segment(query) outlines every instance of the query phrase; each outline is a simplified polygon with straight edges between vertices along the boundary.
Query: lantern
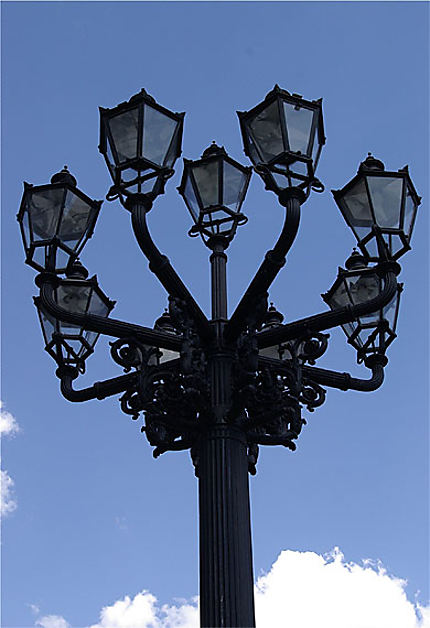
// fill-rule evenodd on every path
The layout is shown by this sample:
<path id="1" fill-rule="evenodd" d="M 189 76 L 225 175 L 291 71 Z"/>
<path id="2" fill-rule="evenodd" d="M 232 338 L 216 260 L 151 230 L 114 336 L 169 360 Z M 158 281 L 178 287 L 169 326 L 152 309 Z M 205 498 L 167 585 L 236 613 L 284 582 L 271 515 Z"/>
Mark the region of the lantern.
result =
<path id="1" fill-rule="evenodd" d="M 283 190 L 295 187 L 309 194 L 311 184 L 322 189 L 322 184 L 316 183 L 315 173 L 322 148 L 325 141 L 322 112 L 322 100 L 307 101 L 297 94 L 291 94 L 275 85 L 274 89 L 268 93 L 264 101 L 247 112 L 238 112 L 245 152 L 266 184 L 266 188 L 280 194 Z"/>
<path id="2" fill-rule="evenodd" d="M 135 193 L 149 195 L 153 198 L 164 191 L 165 180 L 172 175 L 174 162 L 181 153 L 181 147 L 184 113 L 174 113 L 156 103 L 155 99 L 143 89 L 127 101 L 111 109 L 100 108 L 100 142 L 99 149 L 105 159 L 114 184 L 109 197 L 113 198 L 114 193 L 129 196 Z"/>
<path id="3" fill-rule="evenodd" d="M 184 159 L 184 170 L 182 180 L 178 190 L 183 197 L 195 224 L 189 232 L 190 236 L 201 234 L 205 242 L 213 236 L 222 236 L 229 240 L 233 239 L 238 225 L 246 223 L 247 219 L 241 212 L 241 208 L 248 186 L 251 175 L 251 168 L 243 166 L 228 156 L 224 148 L 218 146 L 214 143 L 204 151 L 200 160 L 192 161 Z"/>
<path id="4" fill-rule="evenodd" d="M 45 350 L 52 356 L 59 366 L 74 366 L 83 372 L 85 361 L 93 351 L 99 335 L 95 332 L 86 330 L 83 325 L 73 324 L 59 320 L 46 312 L 38 296 L 34 301 L 38 312 L 45 344 Z M 54 290 L 54 299 L 58 306 L 74 314 L 90 314 L 107 317 L 114 306 L 114 302 L 109 300 L 99 287 L 95 276 L 88 280 L 88 271 L 78 262 L 70 267 L 67 274 L 67 279 L 62 280 Z"/>
<path id="5" fill-rule="evenodd" d="M 350 344 L 357 350 L 358 362 L 362 362 L 368 354 L 384 354 L 387 348 L 396 337 L 396 330 L 400 299 L 403 284 L 398 284 L 398 288 L 394 297 L 387 305 L 374 312 L 360 316 L 355 320 L 342 326 Z M 347 270 L 339 268 L 338 276 L 335 282 L 328 292 L 321 296 L 329 306 L 333 310 L 349 305 L 354 306 L 368 301 L 378 296 L 384 288 L 383 280 L 373 267 L 368 268 L 366 259 L 355 250 L 345 264 Z"/>
<path id="6" fill-rule="evenodd" d="M 409 175 L 407 166 L 397 172 L 385 171 L 384 164 L 369 153 L 367 159 L 361 163 L 357 174 L 342 190 L 332 190 L 336 202 L 345 220 L 352 230 L 357 240 L 358 246 L 368 261 L 377 261 L 382 258 L 397 259 L 410 249 L 410 242 L 414 225 L 417 209 L 421 199 L 417 194 Z"/>
<path id="7" fill-rule="evenodd" d="M 76 187 L 76 179 L 70 173 L 65 165 L 63 170 L 52 177 L 50 184 L 35 186 L 24 182 L 24 191 L 19 212 L 17 218 L 20 225 L 24 247 L 26 254 L 26 262 L 38 271 L 48 270 L 52 272 L 61 273 L 65 271 L 70 259 L 74 259 L 79 255 L 88 239 L 92 235 L 102 202 L 92 200 Z"/>

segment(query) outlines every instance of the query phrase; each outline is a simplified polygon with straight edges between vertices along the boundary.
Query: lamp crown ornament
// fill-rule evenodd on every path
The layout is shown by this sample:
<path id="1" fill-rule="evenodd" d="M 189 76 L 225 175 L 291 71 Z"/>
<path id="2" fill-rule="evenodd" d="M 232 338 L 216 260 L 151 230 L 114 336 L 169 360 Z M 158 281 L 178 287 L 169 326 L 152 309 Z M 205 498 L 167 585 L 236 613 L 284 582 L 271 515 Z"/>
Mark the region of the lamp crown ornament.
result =
<path id="1" fill-rule="evenodd" d="M 380 160 L 374 157 L 371 152 L 368 152 L 367 158 L 360 164 L 359 171 L 368 170 L 375 170 L 384 171 L 385 167 L 384 163 Z"/>
<path id="2" fill-rule="evenodd" d="M 215 141 L 212 141 L 211 145 L 203 151 L 201 158 L 204 158 L 209 157 L 213 155 L 223 155 L 227 156 L 227 152 L 226 152 L 224 147 L 222 146 L 218 146 Z"/>
<path id="3" fill-rule="evenodd" d="M 50 180 L 51 184 L 60 183 L 67 183 L 75 187 L 77 185 L 77 181 L 75 177 L 69 172 L 67 165 L 65 165 L 61 171 L 53 175 Z"/>

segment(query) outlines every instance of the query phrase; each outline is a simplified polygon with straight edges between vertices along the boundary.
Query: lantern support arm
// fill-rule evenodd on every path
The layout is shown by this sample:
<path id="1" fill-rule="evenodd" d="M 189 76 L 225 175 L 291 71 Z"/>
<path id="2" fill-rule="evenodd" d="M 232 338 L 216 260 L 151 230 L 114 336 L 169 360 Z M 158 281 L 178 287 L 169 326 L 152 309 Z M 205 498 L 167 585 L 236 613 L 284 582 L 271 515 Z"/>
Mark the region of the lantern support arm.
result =
<path id="1" fill-rule="evenodd" d="M 83 402 L 94 399 L 102 400 L 108 397 L 121 393 L 134 385 L 137 380 L 137 374 L 135 372 L 99 382 L 95 382 L 92 386 L 79 390 L 73 389 L 73 381 L 78 377 L 79 373 L 77 368 L 69 366 L 63 366 L 58 368 L 56 374 L 60 381 L 60 389 L 62 394 L 68 401 L 75 402 Z"/>
<path id="2" fill-rule="evenodd" d="M 40 303 L 47 313 L 59 320 L 81 326 L 87 330 L 105 335 L 119 338 L 132 337 L 141 342 L 148 345 L 180 352 L 182 343 L 181 337 L 176 337 L 171 334 L 161 332 L 146 327 L 92 314 L 75 313 L 65 309 L 58 305 L 54 298 L 54 289 L 58 281 L 58 277 L 49 273 L 41 273 L 36 278 L 36 282 L 40 289 Z"/>
<path id="3" fill-rule="evenodd" d="M 366 392 L 370 392 L 380 388 L 384 380 L 384 368 L 388 362 L 386 356 L 379 354 L 373 354 L 366 357 L 364 363 L 366 367 L 372 371 L 372 376 L 368 379 L 357 378 L 345 372 L 341 372 L 304 365 L 302 367 L 302 375 L 304 379 L 325 386 L 332 388 L 336 388 L 344 391 L 351 390 Z M 262 356 L 258 357 L 259 368 L 269 368 L 281 374 L 284 372 L 289 372 L 290 368 L 282 362 L 275 359 Z"/>
<path id="4" fill-rule="evenodd" d="M 348 373 L 344 373 L 313 367 L 303 366 L 303 377 L 307 378 L 321 385 L 339 389 L 344 391 L 351 390 L 366 392 L 374 391 L 382 386 L 384 379 L 384 367 L 387 363 L 387 359 L 384 355 L 373 354 L 365 359 L 365 366 L 372 370 L 372 376 L 368 379 L 355 378 Z"/>
<path id="5" fill-rule="evenodd" d="M 377 265 L 376 270 L 384 280 L 384 288 L 377 296 L 365 302 L 354 305 L 348 305 L 328 312 L 324 312 L 310 317 L 305 318 L 261 332 L 257 335 L 258 347 L 261 349 L 309 334 L 322 331 L 354 321 L 358 317 L 372 313 L 386 306 L 395 296 L 397 289 L 397 283 L 396 276 L 399 271 L 399 265 L 395 262 L 385 262 Z"/>
<path id="6" fill-rule="evenodd" d="M 224 332 L 224 337 L 225 341 L 230 343 L 235 341 L 244 329 L 247 323 L 247 316 L 249 312 L 254 310 L 257 302 L 260 297 L 265 294 L 272 283 L 285 263 L 285 257 L 292 245 L 295 239 L 298 230 L 300 218 L 300 206 L 303 201 L 303 197 L 292 195 L 283 202 L 286 211 L 284 224 L 280 235 L 273 249 L 267 252 L 263 261 L 238 305 L 230 320 L 226 325 Z"/>
<path id="7" fill-rule="evenodd" d="M 132 225 L 136 239 L 142 251 L 149 261 L 149 268 L 157 277 L 170 296 L 178 298 L 186 302 L 189 314 L 191 315 L 201 339 L 209 342 L 214 337 L 214 332 L 207 318 L 198 305 L 185 285 L 172 266 L 168 258 L 159 251 L 150 234 L 147 223 L 146 215 L 151 205 L 147 200 L 136 195 L 136 198 L 130 197 L 127 207 L 131 209 L 132 217 Z"/>

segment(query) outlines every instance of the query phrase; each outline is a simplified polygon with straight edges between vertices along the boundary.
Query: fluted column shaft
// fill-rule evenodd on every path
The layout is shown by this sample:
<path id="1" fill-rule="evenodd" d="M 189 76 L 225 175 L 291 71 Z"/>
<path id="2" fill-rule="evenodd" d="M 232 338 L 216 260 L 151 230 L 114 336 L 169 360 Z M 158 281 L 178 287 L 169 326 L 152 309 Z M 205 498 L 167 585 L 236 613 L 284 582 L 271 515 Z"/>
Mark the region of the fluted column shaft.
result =
<path id="1" fill-rule="evenodd" d="M 247 454 L 245 437 L 240 429 L 234 426 L 224 424 L 211 427 L 202 439 L 200 451 L 199 472 L 200 542 L 200 608 L 202 628 L 251 628 L 255 626 L 253 589 L 253 576 Z"/>

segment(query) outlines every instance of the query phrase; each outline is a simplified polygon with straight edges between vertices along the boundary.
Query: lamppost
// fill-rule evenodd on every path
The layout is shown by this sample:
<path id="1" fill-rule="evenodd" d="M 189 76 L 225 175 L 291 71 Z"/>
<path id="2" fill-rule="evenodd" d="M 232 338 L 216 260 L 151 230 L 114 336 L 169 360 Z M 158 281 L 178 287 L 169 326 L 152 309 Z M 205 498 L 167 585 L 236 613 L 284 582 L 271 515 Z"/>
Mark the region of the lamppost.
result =
<path id="1" fill-rule="evenodd" d="M 108 318 L 113 305 L 77 259 L 92 233 L 102 204 L 84 195 L 65 166 L 47 185 L 25 186 L 18 217 L 28 264 L 40 272 L 35 281 L 41 292 L 35 301 L 48 353 L 55 359 L 62 395 L 73 403 L 120 394 L 121 410 L 136 419 L 143 415 L 143 430 L 157 457 L 165 452 L 189 449 L 199 484 L 200 545 L 200 624 L 205 627 L 255 627 L 248 473 L 255 474 L 259 445 L 281 445 L 292 450 L 305 422 L 302 409 L 313 410 L 325 401 L 325 387 L 372 391 L 383 384 L 386 348 L 394 340 L 402 285 L 396 282 L 400 269 L 397 259 L 409 249 L 416 213 L 420 201 L 406 168 L 387 172 L 382 162 L 370 155 L 361 163 L 357 174 L 343 189 L 333 192 L 336 202 L 356 238 L 360 253 L 355 249 L 324 298 L 331 311 L 283 324 L 283 317 L 269 301 L 267 291 L 284 264 L 298 230 L 301 206 L 313 191 L 321 192 L 325 188 L 314 176 L 325 139 L 321 101 L 308 101 L 275 86 L 262 103 L 239 116 L 245 152 L 268 189 L 274 192 L 285 211 L 285 221 L 275 247 L 268 252 L 230 319 L 227 311 L 226 252 L 238 228 L 248 220 L 241 210 L 252 171 L 229 157 L 224 148 L 212 143 L 197 161 L 186 160 L 179 190 L 195 222 L 188 235 L 199 236 L 211 251 L 212 314 L 209 320 L 150 236 L 146 218 L 157 196 L 161 194 L 180 154 L 184 114 L 173 113 L 158 104 L 144 90 L 112 109 L 100 109 L 100 147 L 113 181 L 106 199 L 119 201 L 130 214 L 135 237 L 152 270 L 168 293 L 169 307 L 152 328 Z M 371 377 L 364 380 L 313 365 L 329 346 L 326 330 L 341 325 Z M 73 386 L 101 333 L 114 338 L 110 355 L 126 373 L 77 391 Z"/>

